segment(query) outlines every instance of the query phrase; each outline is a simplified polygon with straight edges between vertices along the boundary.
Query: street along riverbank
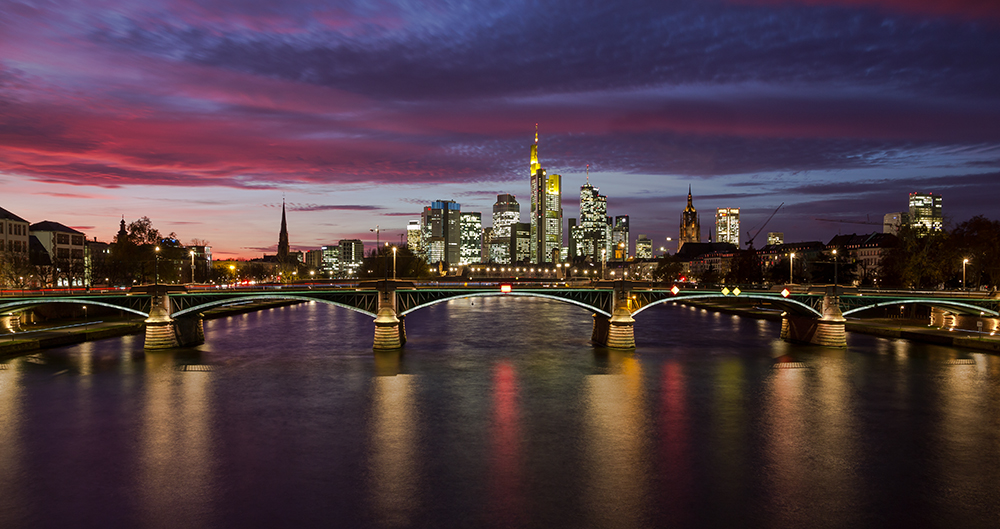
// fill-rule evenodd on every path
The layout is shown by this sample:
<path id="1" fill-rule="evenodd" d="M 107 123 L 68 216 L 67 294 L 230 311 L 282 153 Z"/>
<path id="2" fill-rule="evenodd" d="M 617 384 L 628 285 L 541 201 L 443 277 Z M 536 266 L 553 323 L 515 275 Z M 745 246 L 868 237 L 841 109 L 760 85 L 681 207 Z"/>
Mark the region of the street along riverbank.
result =
<path id="1" fill-rule="evenodd" d="M 1000 354 L 1000 336 L 957 329 L 951 330 L 932 327 L 918 320 L 908 319 L 848 319 L 845 325 L 847 331 L 889 338 L 902 339 L 933 344 L 967 348 Z M 780 322 L 782 318 L 780 310 L 758 307 L 750 301 L 738 304 L 729 304 L 694 301 L 679 302 L 680 303 L 712 311 Z"/>
<path id="2" fill-rule="evenodd" d="M 76 318 L 49 321 L 42 325 L 32 326 L 18 332 L 0 334 L 0 357 L 28 354 L 41 350 L 97 340 L 140 333 L 144 331 L 145 325 L 142 320 L 124 317 L 115 317 L 89 320 Z M 280 300 L 278 301 L 260 301 L 216 308 L 204 312 L 204 319 L 209 320 L 301 303 L 294 300 Z"/>

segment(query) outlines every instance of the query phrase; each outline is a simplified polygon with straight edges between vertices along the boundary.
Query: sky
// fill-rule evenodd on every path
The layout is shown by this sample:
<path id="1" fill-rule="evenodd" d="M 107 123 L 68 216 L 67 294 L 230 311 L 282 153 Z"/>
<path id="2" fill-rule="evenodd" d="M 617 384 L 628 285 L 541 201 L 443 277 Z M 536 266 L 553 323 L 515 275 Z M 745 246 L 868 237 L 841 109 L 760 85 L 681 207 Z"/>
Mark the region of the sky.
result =
<path id="1" fill-rule="evenodd" d="M 978 0 L 789 0 L 444 2 L 440 1 L 319 2 L 278 0 L 6 1 L 0 3 L 0 206 L 29 221 L 55 220 L 103 241 L 111 241 L 121 221 L 147 216 L 162 233 L 176 232 L 181 241 L 208 240 L 216 258 L 255 257 L 276 251 L 282 199 L 286 203 L 291 246 L 302 251 L 354 238 L 395 242 L 432 200 L 457 200 L 465 211 L 482 211 L 487 226 L 497 193 L 514 193 L 529 221 L 529 149 L 538 123 L 540 163 L 563 178 L 564 218 L 579 217 L 579 188 L 588 178 L 608 199 L 608 215 L 630 215 L 632 238 L 646 233 L 657 246 L 674 246 L 689 185 L 706 239 L 718 207 L 741 207 L 743 240 L 758 230 L 784 232 L 786 241 L 827 240 L 839 233 L 879 232 L 883 214 L 906 210 L 908 192 L 941 194 L 947 222 L 957 223 L 979 214 L 1000 219 L 1000 4 Z"/>

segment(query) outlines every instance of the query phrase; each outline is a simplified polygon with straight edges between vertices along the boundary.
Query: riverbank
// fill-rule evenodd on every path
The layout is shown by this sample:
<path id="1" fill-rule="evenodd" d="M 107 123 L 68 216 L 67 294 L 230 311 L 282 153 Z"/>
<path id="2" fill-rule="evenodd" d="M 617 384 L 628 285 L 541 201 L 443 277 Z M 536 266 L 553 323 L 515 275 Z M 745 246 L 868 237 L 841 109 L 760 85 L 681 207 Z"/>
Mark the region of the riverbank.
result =
<path id="1" fill-rule="evenodd" d="M 117 318 L 112 320 L 98 321 L 69 320 L 57 322 L 51 325 L 28 329 L 21 332 L 0 335 L 0 357 L 14 356 L 32 353 L 36 351 L 102 339 L 142 333 L 146 324 L 141 320 Z M 205 312 L 204 319 L 209 320 L 301 303 L 295 300 L 281 300 L 279 301 L 259 301 L 239 305 L 216 308 Z"/>
<path id="2" fill-rule="evenodd" d="M 912 320 L 865 320 L 849 319 L 845 325 L 847 331 L 889 338 L 903 339 L 912 341 L 973 349 L 1000 354 L 1000 337 L 987 334 L 956 330 L 950 330 L 931 327 Z M 762 309 L 751 304 L 743 305 L 727 305 L 715 303 L 689 301 L 687 302 L 678 302 L 712 311 L 780 322 L 782 318 L 780 310 Z"/>

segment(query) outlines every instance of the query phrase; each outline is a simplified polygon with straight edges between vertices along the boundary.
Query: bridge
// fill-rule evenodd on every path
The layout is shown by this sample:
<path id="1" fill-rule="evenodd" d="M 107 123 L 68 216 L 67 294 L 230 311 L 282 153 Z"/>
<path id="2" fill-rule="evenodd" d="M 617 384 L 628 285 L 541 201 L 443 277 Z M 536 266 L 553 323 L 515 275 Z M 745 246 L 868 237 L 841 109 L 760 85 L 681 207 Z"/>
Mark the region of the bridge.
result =
<path id="1" fill-rule="evenodd" d="M 375 327 L 373 348 L 378 349 L 397 349 L 406 343 L 405 317 L 412 312 L 454 299 L 493 296 L 530 297 L 549 299 L 582 307 L 593 314 L 592 341 L 597 345 L 619 349 L 635 348 L 634 331 L 635 317 L 654 306 L 665 303 L 703 301 L 736 300 L 782 311 L 781 337 L 786 340 L 838 347 L 846 346 L 845 317 L 878 308 L 918 304 L 934 307 L 931 324 L 942 326 L 954 325 L 957 314 L 998 319 L 999 299 L 957 295 L 953 293 L 863 292 L 829 286 L 812 289 L 755 290 L 723 287 L 708 289 L 683 289 L 630 281 L 604 281 L 576 286 L 564 284 L 470 283 L 420 283 L 384 280 L 366 282 L 350 286 L 271 286 L 262 288 L 190 290 L 182 286 L 150 286 L 134 288 L 128 292 L 77 293 L 51 296 L 25 295 L 0 299 L 0 314 L 12 314 L 46 303 L 78 304 L 102 306 L 142 316 L 145 320 L 145 348 L 163 349 L 204 343 L 203 312 L 212 308 L 258 301 L 292 300 L 320 302 L 359 312 L 373 318 Z"/>

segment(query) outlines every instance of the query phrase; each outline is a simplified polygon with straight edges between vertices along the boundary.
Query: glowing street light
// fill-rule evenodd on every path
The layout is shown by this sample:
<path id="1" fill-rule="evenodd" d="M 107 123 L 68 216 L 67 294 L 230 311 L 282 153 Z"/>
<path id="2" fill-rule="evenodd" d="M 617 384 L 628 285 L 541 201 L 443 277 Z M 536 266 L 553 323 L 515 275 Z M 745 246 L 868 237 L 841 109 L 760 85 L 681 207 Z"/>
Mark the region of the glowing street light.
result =
<path id="1" fill-rule="evenodd" d="M 789 284 L 793 284 L 793 272 L 794 266 L 793 266 L 795 255 L 793 251 L 791 254 L 790 252 L 790 277 Z"/>
<path id="2" fill-rule="evenodd" d="M 398 250 L 396 246 L 392 246 L 393 264 L 393 280 L 397 279 L 396 278 L 396 258 L 397 250 Z"/>
<path id="3" fill-rule="evenodd" d="M 158 285 L 158 266 L 160 247 L 155 245 L 154 273 L 154 285 Z"/>
<path id="4" fill-rule="evenodd" d="M 963 290 L 967 290 L 966 275 L 966 267 L 969 262 L 969 258 L 964 258 L 963 261 L 963 277 L 962 284 Z"/>
<path id="5" fill-rule="evenodd" d="M 189 254 L 191 258 L 191 283 L 193 284 L 195 281 L 195 254 L 194 250 L 190 250 Z"/>

